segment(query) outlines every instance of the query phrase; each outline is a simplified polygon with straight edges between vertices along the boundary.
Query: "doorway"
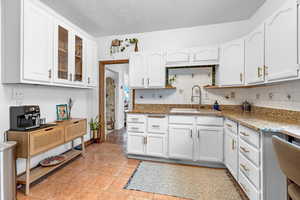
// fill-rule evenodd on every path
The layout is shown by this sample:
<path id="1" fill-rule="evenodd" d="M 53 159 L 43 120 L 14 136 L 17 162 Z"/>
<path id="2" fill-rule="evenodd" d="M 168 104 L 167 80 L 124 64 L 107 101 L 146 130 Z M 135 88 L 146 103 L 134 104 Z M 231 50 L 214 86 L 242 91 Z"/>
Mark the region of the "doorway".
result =
<path id="1" fill-rule="evenodd" d="M 119 130 L 125 127 L 125 111 L 133 107 L 134 103 L 134 97 L 135 91 L 128 88 L 128 76 L 129 60 L 114 60 L 112 61 L 100 61 L 99 66 L 99 120 L 102 125 L 100 129 L 100 141 L 103 142 L 105 141 L 106 137 L 111 130 Z M 106 71 L 109 71 L 116 73 L 116 77 L 114 80 L 114 84 L 112 82 L 112 80 L 108 81 L 110 91 L 112 91 L 111 85 L 115 85 L 115 92 L 107 96 L 107 82 Z M 106 101 L 112 102 L 113 96 L 115 96 L 115 100 L 114 103 L 106 104 Z M 106 114 L 108 109 L 110 110 L 107 116 Z M 125 70 L 125 73 L 120 72 Z"/>

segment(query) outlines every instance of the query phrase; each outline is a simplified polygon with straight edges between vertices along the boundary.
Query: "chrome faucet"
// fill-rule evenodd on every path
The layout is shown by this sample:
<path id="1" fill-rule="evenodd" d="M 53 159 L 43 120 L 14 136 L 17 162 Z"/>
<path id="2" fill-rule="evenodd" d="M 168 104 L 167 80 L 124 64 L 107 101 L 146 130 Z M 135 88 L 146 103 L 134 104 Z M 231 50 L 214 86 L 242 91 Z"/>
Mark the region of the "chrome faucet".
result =
<path id="1" fill-rule="evenodd" d="M 192 104 L 194 102 L 194 98 L 196 97 L 199 98 L 199 105 L 201 105 L 201 90 L 200 86 L 196 85 L 195 84 L 192 88 L 192 93 L 191 100 Z M 198 88 L 199 94 L 200 95 L 194 95 L 194 89 L 197 88 Z"/>

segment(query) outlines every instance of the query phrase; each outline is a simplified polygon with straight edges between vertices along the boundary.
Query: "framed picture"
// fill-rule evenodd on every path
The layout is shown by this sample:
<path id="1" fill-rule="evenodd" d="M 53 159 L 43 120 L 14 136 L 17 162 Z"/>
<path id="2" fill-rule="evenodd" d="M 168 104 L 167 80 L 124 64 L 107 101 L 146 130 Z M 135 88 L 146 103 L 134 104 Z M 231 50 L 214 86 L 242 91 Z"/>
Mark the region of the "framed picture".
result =
<path id="1" fill-rule="evenodd" d="M 68 108 L 67 104 L 59 104 L 61 105 L 56 105 L 57 121 L 61 121 L 69 119 L 68 118 Z"/>

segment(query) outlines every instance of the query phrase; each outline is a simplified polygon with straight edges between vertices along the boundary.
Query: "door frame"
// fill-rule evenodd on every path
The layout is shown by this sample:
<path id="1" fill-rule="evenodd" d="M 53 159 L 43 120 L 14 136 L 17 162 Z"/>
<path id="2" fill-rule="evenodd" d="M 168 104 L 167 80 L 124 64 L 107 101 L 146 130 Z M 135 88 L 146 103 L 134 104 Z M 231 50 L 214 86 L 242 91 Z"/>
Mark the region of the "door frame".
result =
<path id="1" fill-rule="evenodd" d="M 107 60 L 99 61 L 99 95 L 98 93 L 99 101 L 99 112 L 98 117 L 99 115 L 99 121 L 102 125 L 99 130 L 99 132 L 100 138 L 98 142 L 104 142 L 106 138 L 105 137 L 106 124 L 105 123 L 105 65 L 122 64 L 129 64 L 129 59 L 124 59 L 120 60 Z M 135 101 L 135 90 L 133 90 L 132 93 L 132 103 L 134 109 Z"/>

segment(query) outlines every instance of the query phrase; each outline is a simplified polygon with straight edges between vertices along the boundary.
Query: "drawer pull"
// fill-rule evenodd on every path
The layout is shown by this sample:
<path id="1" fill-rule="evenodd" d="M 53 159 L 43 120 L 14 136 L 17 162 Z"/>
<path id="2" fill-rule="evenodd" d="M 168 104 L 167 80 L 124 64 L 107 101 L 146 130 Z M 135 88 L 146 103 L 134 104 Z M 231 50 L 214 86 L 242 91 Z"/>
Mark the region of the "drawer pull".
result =
<path id="1" fill-rule="evenodd" d="M 235 141 L 236 140 L 232 139 L 232 150 L 235 150 Z"/>
<path id="2" fill-rule="evenodd" d="M 139 128 L 137 127 L 131 127 L 132 130 L 139 130 Z"/>
<path id="3" fill-rule="evenodd" d="M 53 130 L 53 128 L 49 128 L 44 130 L 47 131 L 45 132 Z"/>
<path id="4" fill-rule="evenodd" d="M 244 189 L 246 193 L 248 193 L 248 189 L 246 187 L 243 183 L 240 183 L 242 188 Z"/>
<path id="5" fill-rule="evenodd" d="M 245 149 L 247 148 L 241 147 L 240 148 L 241 150 L 246 153 L 249 153 L 249 150 Z"/>
<path id="6" fill-rule="evenodd" d="M 247 137 L 251 135 L 244 133 L 246 132 L 240 132 L 241 135 L 242 133 L 242 135 Z"/>
<path id="7" fill-rule="evenodd" d="M 149 115 L 148 118 L 165 118 L 167 116 L 160 116 L 156 115 L 158 116 L 154 115 Z"/>
<path id="8" fill-rule="evenodd" d="M 132 118 L 132 121 L 139 121 L 139 119 L 137 118 Z"/>
<path id="9" fill-rule="evenodd" d="M 152 128 L 160 128 L 160 126 L 158 125 L 152 125 Z"/>
<path id="10" fill-rule="evenodd" d="M 226 123 L 227 127 L 232 128 L 232 125 L 231 124 L 227 124 Z"/>
<path id="11" fill-rule="evenodd" d="M 74 122 L 72 123 L 74 124 L 78 124 L 80 122 L 78 121 Z"/>
<path id="12" fill-rule="evenodd" d="M 244 170 L 248 172 L 249 171 L 251 170 L 249 169 L 245 166 L 246 165 L 241 164 L 240 165 Z"/>

